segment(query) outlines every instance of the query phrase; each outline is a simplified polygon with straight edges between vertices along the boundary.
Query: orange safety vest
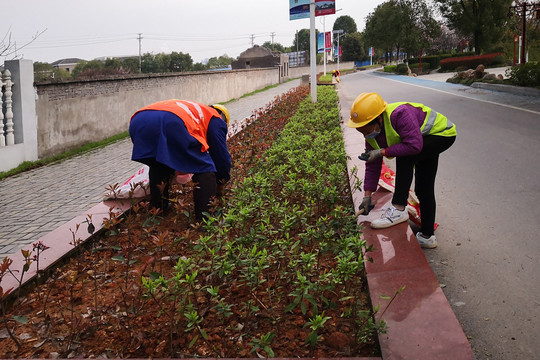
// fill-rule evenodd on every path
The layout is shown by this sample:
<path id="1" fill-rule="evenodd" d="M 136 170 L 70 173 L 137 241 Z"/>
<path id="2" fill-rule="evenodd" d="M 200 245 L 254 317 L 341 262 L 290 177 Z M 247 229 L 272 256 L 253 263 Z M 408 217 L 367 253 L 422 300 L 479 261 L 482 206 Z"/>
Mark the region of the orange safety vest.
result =
<path id="1" fill-rule="evenodd" d="M 201 152 L 206 152 L 209 148 L 206 137 L 208 126 L 211 118 L 216 117 L 220 118 L 219 112 L 213 108 L 209 106 L 190 101 L 174 99 L 157 102 L 147 106 L 137 111 L 131 118 L 131 119 L 138 113 L 142 111 L 149 110 L 167 111 L 172 113 L 179 117 L 184 123 L 189 133 L 202 144 Z"/>

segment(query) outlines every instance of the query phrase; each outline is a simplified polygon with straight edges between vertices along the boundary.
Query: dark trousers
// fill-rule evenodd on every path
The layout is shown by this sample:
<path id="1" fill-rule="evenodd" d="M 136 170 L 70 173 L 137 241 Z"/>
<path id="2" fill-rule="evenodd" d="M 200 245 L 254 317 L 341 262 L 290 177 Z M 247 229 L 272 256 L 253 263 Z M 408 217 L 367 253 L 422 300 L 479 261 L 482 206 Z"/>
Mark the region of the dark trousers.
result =
<path id="1" fill-rule="evenodd" d="M 146 162 L 149 166 L 149 183 L 151 199 L 151 206 L 165 210 L 169 207 L 169 190 L 172 176 L 175 174 L 175 170 L 163 164 L 156 161 Z M 207 172 L 203 173 L 198 173 L 193 175 L 192 180 L 195 184 L 193 195 L 195 210 L 195 215 L 196 219 L 201 220 L 204 212 L 209 212 L 211 201 L 216 194 L 216 190 L 217 186 L 216 177 L 214 172 Z"/>
<path id="2" fill-rule="evenodd" d="M 167 210 L 169 203 L 169 191 L 171 179 L 175 172 L 173 169 L 163 164 L 156 161 L 148 162 L 149 170 L 149 184 L 151 199 L 151 206 L 157 208 L 164 210 Z"/>
<path id="3" fill-rule="evenodd" d="M 418 197 L 420 204 L 421 228 L 422 234 L 428 237 L 434 234 L 434 229 L 436 208 L 435 191 L 434 193 L 436 175 L 438 167 L 439 154 L 451 147 L 455 140 L 455 137 L 447 137 L 432 135 L 428 135 L 423 138 L 423 148 L 419 154 L 410 156 L 396 157 L 396 169 L 395 190 L 392 202 L 395 205 L 406 206 L 410 188 L 414 172 L 415 180 L 415 192 Z"/>

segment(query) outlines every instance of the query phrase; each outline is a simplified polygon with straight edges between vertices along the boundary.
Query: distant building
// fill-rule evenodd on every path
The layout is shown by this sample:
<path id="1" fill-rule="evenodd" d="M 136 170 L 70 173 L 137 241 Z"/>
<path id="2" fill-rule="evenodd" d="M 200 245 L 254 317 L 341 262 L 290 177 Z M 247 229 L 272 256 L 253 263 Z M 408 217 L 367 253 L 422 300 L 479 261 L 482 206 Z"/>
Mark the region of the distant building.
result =
<path id="1" fill-rule="evenodd" d="M 66 58 L 68 59 L 63 59 L 56 61 L 50 64 L 54 67 L 52 68 L 57 68 L 65 70 L 69 73 L 71 74 L 76 65 L 80 62 L 85 60 L 77 58 Z"/>
<path id="2" fill-rule="evenodd" d="M 280 80 L 289 76 L 289 59 L 288 55 L 274 52 L 267 48 L 256 45 L 240 54 L 237 60 L 232 61 L 232 70 L 244 69 L 267 68 L 271 68 L 278 67 Z"/>
<path id="3" fill-rule="evenodd" d="M 269 49 L 263 47 L 256 45 L 240 54 L 237 60 L 232 61 L 232 70 L 241 69 L 264 68 L 281 66 L 279 65 L 286 60 L 288 63 L 288 56 L 287 59 L 283 59 L 284 55 L 278 53 L 274 53 Z"/>

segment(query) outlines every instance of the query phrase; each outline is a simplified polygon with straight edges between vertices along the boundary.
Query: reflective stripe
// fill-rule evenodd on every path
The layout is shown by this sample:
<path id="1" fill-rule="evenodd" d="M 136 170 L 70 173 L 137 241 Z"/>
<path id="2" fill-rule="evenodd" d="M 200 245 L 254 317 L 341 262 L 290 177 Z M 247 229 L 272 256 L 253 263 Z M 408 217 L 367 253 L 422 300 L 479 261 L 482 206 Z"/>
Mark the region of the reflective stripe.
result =
<path id="1" fill-rule="evenodd" d="M 435 123 L 436 118 L 438 114 L 437 112 L 432 109 L 427 119 L 427 121 L 425 125 L 422 130 L 422 136 L 425 136 L 429 134 Z"/>
<path id="2" fill-rule="evenodd" d="M 177 105 L 185 111 L 192 119 L 194 121 L 195 121 L 198 125 L 200 121 L 194 115 L 191 111 L 188 106 L 180 102 L 176 102 L 176 106 Z"/>
<path id="3" fill-rule="evenodd" d="M 451 121 L 447 119 L 447 126 L 445 130 L 445 131 L 451 129 L 454 125 Z"/>
<path id="4" fill-rule="evenodd" d="M 204 120 L 204 115 L 201 107 L 200 104 L 194 102 L 188 101 L 183 101 L 189 104 L 193 105 L 199 114 L 199 119 Z"/>

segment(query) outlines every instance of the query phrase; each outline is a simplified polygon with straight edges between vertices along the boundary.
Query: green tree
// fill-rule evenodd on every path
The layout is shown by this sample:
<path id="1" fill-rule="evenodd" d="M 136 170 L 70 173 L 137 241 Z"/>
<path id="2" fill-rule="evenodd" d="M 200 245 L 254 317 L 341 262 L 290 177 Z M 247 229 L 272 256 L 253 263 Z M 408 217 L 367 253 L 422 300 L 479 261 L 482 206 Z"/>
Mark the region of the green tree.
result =
<path id="1" fill-rule="evenodd" d="M 446 20 L 450 28 L 456 30 L 462 34 L 473 38 L 473 42 L 476 54 L 480 54 L 485 50 L 489 51 L 492 44 L 496 42 L 504 32 L 505 26 L 508 20 L 507 16 L 512 0 L 435 0 L 441 13 Z"/>
<path id="2" fill-rule="evenodd" d="M 404 50 L 411 54 L 417 53 L 420 49 L 431 48 L 431 43 L 440 35 L 441 31 L 440 26 L 433 17 L 432 11 L 428 6 L 425 0 L 390 0 L 378 6 L 373 13 L 369 14 L 366 20 L 366 26 L 364 34 L 367 45 L 384 50 L 391 61 L 392 53 L 400 54 Z"/>
<path id="3" fill-rule="evenodd" d="M 343 61 L 359 61 L 365 59 L 367 54 L 366 51 L 366 47 L 364 44 L 363 37 L 360 33 L 356 32 L 351 34 L 348 34 L 340 40 L 340 45 L 342 48 L 342 57 Z"/>
<path id="4" fill-rule="evenodd" d="M 155 60 L 157 68 L 156 71 L 158 73 L 163 73 L 170 72 L 171 60 L 171 59 L 170 55 L 162 53 L 155 55 Z"/>
<path id="5" fill-rule="evenodd" d="M 189 54 L 185 54 L 181 52 L 172 52 L 170 56 L 170 61 L 168 70 L 171 72 L 180 72 L 192 70 L 191 69 L 193 65 L 193 60 Z"/>
<path id="6" fill-rule="evenodd" d="M 400 23 L 401 12 L 397 5 L 396 1 L 392 0 L 376 6 L 375 11 L 367 15 L 364 33 L 364 39 L 368 47 L 374 47 L 383 50 L 386 55 L 387 61 L 391 60 L 394 47 L 399 47 L 399 37 L 400 33 L 399 28 L 395 25 Z"/>
<path id="7" fill-rule="evenodd" d="M 232 64 L 233 58 L 229 57 L 228 55 L 224 54 L 224 55 L 217 57 L 213 57 L 209 59 L 207 64 L 207 68 L 210 69 L 224 68 L 229 66 Z"/>
<path id="8" fill-rule="evenodd" d="M 273 44 L 269 41 L 267 41 L 263 43 L 262 47 L 264 47 L 269 49 L 272 51 L 276 51 L 282 53 L 286 52 L 286 50 L 284 46 L 282 44 L 278 43 L 273 43 Z"/>
<path id="9" fill-rule="evenodd" d="M 139 58 L 137 57 L 131 57 L 124 59 L 122 62 L 122 67 L 131 73 L 139 73 Z"/>
<path id="10" fill-rule="evenodd" d="M 78 63 L 75 67 L 72 72 L 72 78 L 78 78 L 84 76 L 88 76 L 91 74 L 96 74 L 102 71 L 105 67 L 105 62 L 98 60 L 92 60 L 90 61 L 82 61 Z"/>
<path id="11" fill-rule="evenodd" d="M 400 29 L 400 40 L 402 48 L 410 54 L 417 54 L 420 50 L 427 49 L 431 49 L 433 41 L 441 35 L 441 26 L 434 18 L 431 10 L 428 6 L 425 1 L 409 0 L 397 0 L 397 6 L 399 7 L 401 15 Z"/>
<path id="12" fill-rule="evenodd" d="M 357 32 L 357 26 L 353 18 L 347 15 L 345 15 L 337 18 L 333 26 L 333 30 L 343 30 L 347 34 L 352 34 Z"/>
<path id="13" fill-rule="evenodd" d="M 156 61 L 155 60 L 155 56 L 149 53 L 146 53 L 142 55 L 142 63 L 141 65 L 142 69 L 142 73 L 156 73 L 158 69 L 158 65 Z"/>
<path id="14" fill-rule="evenodd" d="M 294 39 L 292 49 L 293 47 L 293 51 L 297 51 L 295 50 L 298 49 L 298 51 L 308 51 L 309 53 L 310 47 L 310 29 L 300 29 Z M 314 30 L 316 31 L 316 39 L 318 34 L 318 30 Z"/>
<path id="15" fill-rule="evenodd" d="M 54 68 L 51 64 L 47 63 L 37 62 L 33 62 L 34 74 L 34 81 L 37 82 L 50 81 L 62 79 L 67 79 L 71 77 L 70 73 L 64 69 Z"/>
<path id="16" fill-rule="evenodd" d="M 207 66 L 204 64 L 200 62 L 198 63 L 196 63 L 193 65 L 191 70 L 194 71 L 202 71 L 207 70 Z"/>

